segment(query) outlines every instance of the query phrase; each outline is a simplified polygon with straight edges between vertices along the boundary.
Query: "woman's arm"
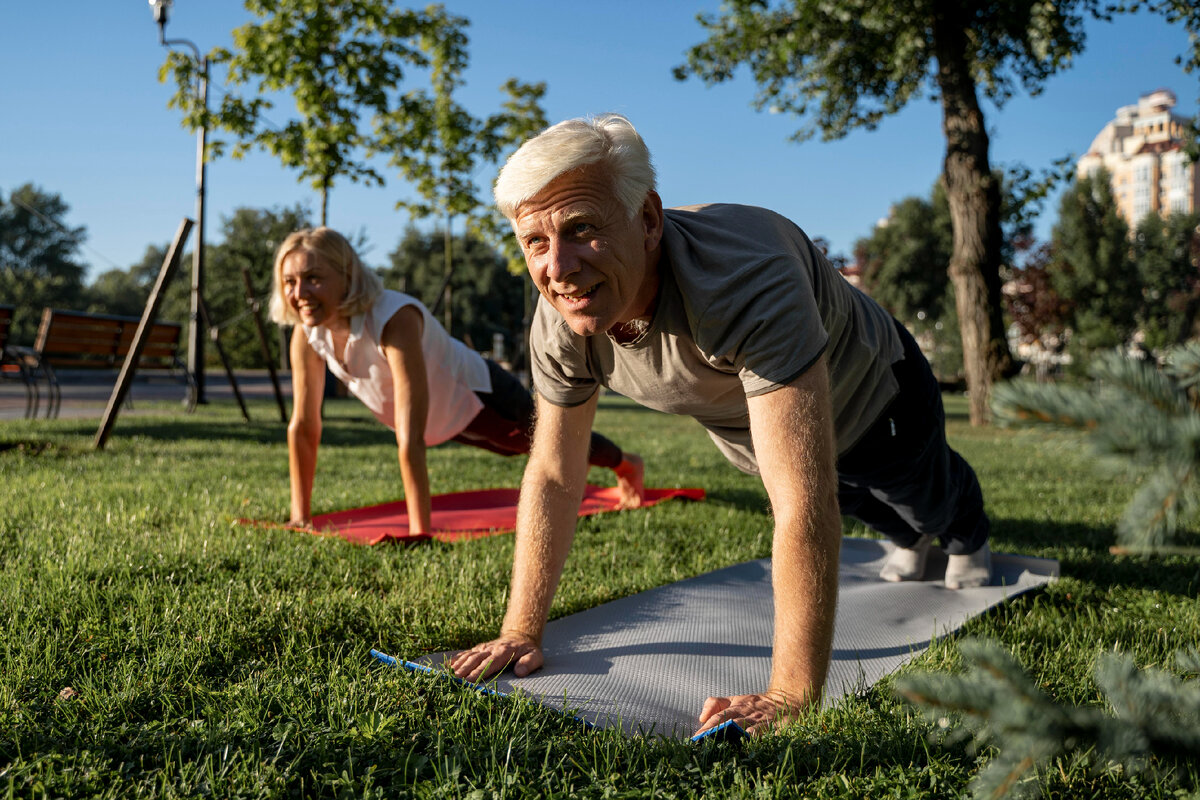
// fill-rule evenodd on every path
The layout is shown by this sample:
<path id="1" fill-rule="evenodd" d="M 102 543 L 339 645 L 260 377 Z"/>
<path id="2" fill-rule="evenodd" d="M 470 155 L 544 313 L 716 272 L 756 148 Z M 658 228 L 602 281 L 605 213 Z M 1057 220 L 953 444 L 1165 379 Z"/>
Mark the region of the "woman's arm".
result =
<path id="1" fill-rule="evenodd" d="M 420 310 L 413 306 L 406 306 L 395 313 L 383 328 L 381 342 L 392 376 L 394 396 L 394 426 L 410 531 L 414 533 L 428 533 L 431 529 L 431 512 L 430 489 L 426 460 L 425 433 L 429 401 L 428 385 L 422 346 L 423 319 Z"/>
<path id="2" fill-rule="evenodd" d="M 293 412 L 287 431 L 291 496 L 291 514 L 290 525 L 305 527 L 311 524 L 311 498 L 322 426 L 321 417 L 321 406 L 325 382 L 325 363 L 309 344 L 303 326 L 296 325 L 292 334 L 290 348 L 293 394 Z"/>

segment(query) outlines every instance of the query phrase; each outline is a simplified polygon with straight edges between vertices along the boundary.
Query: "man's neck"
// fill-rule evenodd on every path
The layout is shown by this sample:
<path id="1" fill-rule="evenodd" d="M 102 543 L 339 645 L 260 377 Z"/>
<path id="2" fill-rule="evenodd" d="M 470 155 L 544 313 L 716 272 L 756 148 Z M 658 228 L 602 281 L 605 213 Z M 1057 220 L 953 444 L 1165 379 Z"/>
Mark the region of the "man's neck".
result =
<path id="1" fill-rule="evenodd" d="M 653 267 L 647 271 L 646 279 L 639 291 L 633 307 L 642 309 L 635 316 L 618 323 L 608 330 L 609 335 L 620 344 L 629 344 L 641 338 L 651 326 L 657 306 L 660 280 L 658 272 L 660 261 L 657 249 L 652 255 Z"/>

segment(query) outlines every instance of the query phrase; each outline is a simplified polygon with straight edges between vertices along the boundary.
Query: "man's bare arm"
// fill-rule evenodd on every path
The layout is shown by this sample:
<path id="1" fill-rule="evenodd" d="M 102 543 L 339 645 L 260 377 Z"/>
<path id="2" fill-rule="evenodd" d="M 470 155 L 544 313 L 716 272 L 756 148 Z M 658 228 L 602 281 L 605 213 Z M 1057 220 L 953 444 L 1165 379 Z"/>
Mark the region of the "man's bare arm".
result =
<path id="1" fill-rule="evenodd" d="M 827 365 L 824 357 L 789 386 L 748 400 L 754 448 L 775 519 L 772 558 L 772 575 L 775 606 L 773 656 L 770 686 L 761 694 L 709 698 L 701 714 L 701 732 L 731 718 L 752 732 L 793 719 L 819 700 L 830 661 L 836 604 L 841 522 L 837 501 L 836 456 Z"/>
<path id="2" fill-rule="evenodd" d="M 524 474 L 518 507 L 516 542 L 509 604 L 499 637 L 458 654 L 450 663 L 456 675 L 474 682 L 494 675 L 512 663 L 516 676 L 526 675 L 542 666 L 541 640 L 549 611 L 573 538 L 588 468 L 587 455 L 598 394 L 588 401 L 578 407 L 562 408 L 538 398 L 538 413 L 530 458 Z"/>

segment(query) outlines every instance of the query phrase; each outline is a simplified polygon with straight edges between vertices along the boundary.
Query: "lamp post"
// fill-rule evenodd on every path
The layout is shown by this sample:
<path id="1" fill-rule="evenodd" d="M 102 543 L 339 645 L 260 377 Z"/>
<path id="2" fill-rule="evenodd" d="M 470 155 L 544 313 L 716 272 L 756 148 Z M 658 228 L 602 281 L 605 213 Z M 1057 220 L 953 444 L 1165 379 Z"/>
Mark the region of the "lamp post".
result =
<path id="1" fill-rule="evenodd" d="M 198 132 L 196 181 L 197 185 L 196 218 L 196 237 L 193 262 L 190 299 L 188 350 L 188 369 L 196 382 L 196 403 L 206 403 L 205 383 L 203 322 L 201 309 L 204 290 L 205 223 L 205 192 L 207 123 L 204 119 Z M 203 109 L 207 113 L 207 97 L 208 67 L 207 60 L 192 41 L 184 39 L 165 39 L 165 29 L 172 0 L 148 0 L 158 27 L 160 45 L 169 48 L 179 46 L 190 48 L 199 67 L 198 96 Z"/>

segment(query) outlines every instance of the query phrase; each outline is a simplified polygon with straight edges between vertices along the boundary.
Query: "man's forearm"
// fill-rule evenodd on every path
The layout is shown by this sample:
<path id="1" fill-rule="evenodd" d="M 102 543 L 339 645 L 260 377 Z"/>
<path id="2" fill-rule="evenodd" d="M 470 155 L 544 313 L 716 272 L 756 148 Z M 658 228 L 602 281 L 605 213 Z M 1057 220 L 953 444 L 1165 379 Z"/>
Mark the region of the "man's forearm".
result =
<path id="1" fill-rule="evenodd" d="M 799 711 L 818 701 L 825 682 L 831 657 L 837 595 L 838 556 L 841 536 L 841 523 L 835 502 L 822 509 L 815 509 L 809 525 L 787 520 L 776 520 L 772 562 L 775 615 L 772 670 L 770 689 L 784 694 L 788 702 L 796 704 Z"/>
<path id="2" fill-rule="evenodd" d="M 521 634 L 539 645 L 551 604 L 573 540 L 579 504 L 582 498 L 584 475 L 553 478 L 531 461 L 522 483 L 518 508 L 517 529 L 511 592 L 502 632 Z"/>
<path id="3" fill-rule="evenodd" d="M 772 674 L 769 688 L 777 705 L 793 707 L 783 710 L 784 719 L 818 701 L 828 671 L 836 609 L 841 520 L 837 499 L 837 474 L 827 366 L 823 358 L 789 386 L 749 400 L 753 439 L 764 484 L 770 498 L 776 526 L 773 539 L 772 576 L 775 610 Z"/>

